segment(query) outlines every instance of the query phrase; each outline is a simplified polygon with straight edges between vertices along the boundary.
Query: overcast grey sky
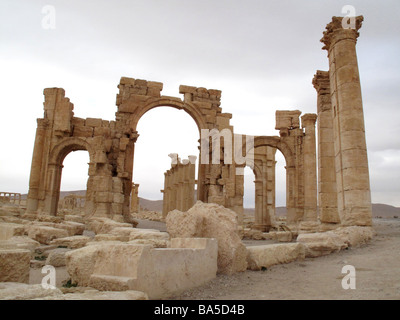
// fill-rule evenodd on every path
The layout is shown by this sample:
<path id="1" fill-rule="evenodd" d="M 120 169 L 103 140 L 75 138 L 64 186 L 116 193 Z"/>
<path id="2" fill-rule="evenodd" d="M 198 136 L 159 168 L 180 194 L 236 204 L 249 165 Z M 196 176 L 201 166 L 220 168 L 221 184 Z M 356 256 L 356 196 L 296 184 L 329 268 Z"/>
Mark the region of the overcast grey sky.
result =
<path id="1" fill-rule="evenodd" d="M 27 193 L 37 118 L 43 117 L 43 89 L 47 87 L 63 87 L 75 108 L 75 116 L 101 118 L 114 121 L 116 109 L 115 100 L 120 76 L 164 82 L 163 94 L 180 97 L 179 84 L 222 90 L 222 111 L 232 113 L 235 132 L 254 135 L 278 135 L 275 129 L 275 110 L 299 109 L 304 113 L 316 113 L 316 93 L 311 83 L 315 70 L 328 70 L 327 55 L 319 41 L 332 16 L 343 16 L 342 8 L 345 4 L 354 6 L 357 15 L 364 15 L 364 20 L 357 46 L 363 99 L 373 202 L 400 206 L 400 87 L 400 1 L 310 0 L 249 1 L 223 0 L 134 0 L 128 1 L 0 0 L 0 7 L 0 191 Z M 185 112 L 167 108 L 158 108 L 144 115 L 139 124 L 134 169 L 134 181 L 140 184 L 140 196 L 161 200 L 160 190 L 163 186 L 163 173 L 170 165 L 169 152 L 177 152 L 184 158 L 197 152 L 198 132 L 193 120 Z M 84 188 L 87 178 L 87 152 L 75 152 L 66 157 L 61 189 L 71 190 Z M 284 160 L 278 152 L 277 191 L 277 205 L 284 205 Z M 50 4 L 55 10 L 55 29 L 44 29 L 42 23 L 46 16 L 41 9 Z M 251 206 L 253 198 L 251 182 L 254 178 L 248 169 L 246 176 L 246 205 Z"/>

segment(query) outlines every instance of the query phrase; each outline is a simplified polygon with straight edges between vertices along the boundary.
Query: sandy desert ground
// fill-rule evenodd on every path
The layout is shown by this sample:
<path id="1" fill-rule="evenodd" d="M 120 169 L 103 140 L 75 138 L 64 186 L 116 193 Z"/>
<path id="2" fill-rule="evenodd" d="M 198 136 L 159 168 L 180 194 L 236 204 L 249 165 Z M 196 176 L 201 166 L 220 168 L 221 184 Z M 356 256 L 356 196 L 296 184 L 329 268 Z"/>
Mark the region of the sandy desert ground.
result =
<path id="1" fill-rule="evenodd" d="M 308 258 L 304 260 L 271 267 L 264 271 L 248 271 L 230 276 L 220 276 L 202 287 L 191 290 L 171 299 L 192 299 L 243 300 L 286 299 L 295 300 L 299 299 L 358 300 L 380 299 L 389 300 L 400 300 L 400 221 L 396 219 L 387 220 L 379 219 L 374 219 L 374 225 L 377 235 L 367 244 L 360 247 L 346 250 L 326 256 L 315 258 Z M 345 274 L 340 273 L 344 265 L 353 265 L 356 270 L 356 288 L 344 290 L 342 286 L 342 280 Z"/>

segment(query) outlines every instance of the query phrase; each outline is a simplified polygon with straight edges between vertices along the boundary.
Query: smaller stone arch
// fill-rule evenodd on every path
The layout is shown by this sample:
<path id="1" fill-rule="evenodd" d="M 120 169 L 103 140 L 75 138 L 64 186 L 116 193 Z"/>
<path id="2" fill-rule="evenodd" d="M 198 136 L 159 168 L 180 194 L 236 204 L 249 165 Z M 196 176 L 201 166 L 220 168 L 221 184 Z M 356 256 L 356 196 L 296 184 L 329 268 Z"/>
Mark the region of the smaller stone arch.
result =
<path id="1" fill-rule="evenodd" d="M 289 167 L 294 167 L 295 165 L 295 158 L 291 149 L 288 144 L 284 141 L 283 141 L 281 137 L 275 136 L 256 136 L 254 139 L 254 148 L 256 148 L 262 146 L 267 146 L 275 148 L 282 152 L 284 156 L 286 162 L 286 166 Z"/>
<path id="2" fill-rule="evenodd" d="M 90 160 L 89 167 L 89 173 L 92 171 L 90 167 L 94 165 L 95 152 L 95 148 L 87 141 L 81 138 L 69 137 L 65 138 L 51 149 L 47 166 L 47 178 L 45 182 L 45 197 L 42 206 L 44 212 L 51 215 L 56 215 L 59 201 L 63 162 L 66 156 L 71 152 L 80 150 L 84 151 L 88 151 Z M 87 194 L 85 203 L 85 207 L 89 208 L 93 206 L 92 191 L 88 187 Z M 92 185 L 90 183 L 90 174 L 88 180 L 88 185 Z"/>
<path id="3" fill-rule="evenodd" d="M 282 137 L 274 136 L 256 136 L 254 139 L 254 149 L 264 146 L 272 147 L 280 151 L 283 155 L 285 159 L 286 163 L 286 197 L 287 219 L 287 223 L 290 224 L 295 223 L 297 219 L 297 210 L 296 205 L 298 196 L 296 191 L 297 189 L 297 183 L 298 169 L 296 165 L 296 157 L 290 146 L 288 144 Z M 271 225 L 271 214 L 262 214 L 262 228 L 267 225 Z M 275 202 L 273 202 L 273 210 L 270 210 L 274 217 L 275 206 Z M 274 170 L 275 173 L 275 167 Z"/>
<path id="4" fill-rule="evenodd" d="M 92 144 L 81 138 L 72 137 L 64 139 L 58 144 L 53 147 L 49 159 L 49 163 L 55 163 L 62 164 L 65 158 L 70 152 L 77 151 L 88 151 L 90 159 L 90 162 L 94 162 L 95 148 L 90 145 Z"/>

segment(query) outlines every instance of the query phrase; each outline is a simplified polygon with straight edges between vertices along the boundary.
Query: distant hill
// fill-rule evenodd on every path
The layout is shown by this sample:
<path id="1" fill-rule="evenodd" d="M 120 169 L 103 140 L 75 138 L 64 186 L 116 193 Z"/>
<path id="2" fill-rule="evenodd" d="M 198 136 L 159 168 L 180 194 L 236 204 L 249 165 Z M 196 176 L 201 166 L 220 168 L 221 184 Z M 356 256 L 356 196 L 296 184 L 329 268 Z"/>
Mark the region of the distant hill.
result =
<path id="1" fill-rule="evenodd" d="M 389 205 L 383 204 L 372 204 L 372 212 L 374 218 L 380 217 L 385 218 L 392 218 L 396 216 L 400 218 L 400 208 Z M 155 211 L 162 212 L 163 200 L 150 200 L 143 198 L 139 197 L 139 203 L 142 209 L 146 209 L 150 211 Z M 78 190 L 74 191 L 60 191 L 60 199 L 70 194 L 74 194 L 82 196 L 86 194 L 86 190 Z M 276 207 L 276 213 L 278 216 L 282 216 L 286 215 L 286 207 Z M 244 208 L 244 212 L 250 215 L 254 214 L 254 208 Z M 26 199 L 27 194 L 23 194 L 21 199 Z"/>

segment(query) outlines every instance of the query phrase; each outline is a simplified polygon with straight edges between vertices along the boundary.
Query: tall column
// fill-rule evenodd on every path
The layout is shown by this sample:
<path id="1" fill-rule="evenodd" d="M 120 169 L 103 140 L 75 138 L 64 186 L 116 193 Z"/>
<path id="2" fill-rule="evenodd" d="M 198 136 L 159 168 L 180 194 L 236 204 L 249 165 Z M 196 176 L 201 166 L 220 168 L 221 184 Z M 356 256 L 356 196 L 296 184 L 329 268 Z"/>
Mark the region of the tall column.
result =
<path id="1" fill-rule="evenodd" d="M 271 225 L 272 226 L 276 226 L 276 215 L 275 210 L 276 204 L 275 200 L 276 194 L 276 188 L 275 177 L 276 165 L 275 156 L 277 149 L 271 147 L 267 147 L 267 185 L 266 187 L 267 193 L 266 197 L 267 209 Z"/>
<path id="2" fill-rule="evenodd" d="M 303 143 L 304 143 L 304 161 L 303 169 L 304 171 L 304 212 L 303 221 L 312 221 L 316 222 L 318 218 L 317 215 L 317 182 L 316 159 L 316 149 L 315 130 L 315 126 L 317 115 L 315 114 L 305 114 L 301 117 L 302 121 L 302 127 L 304 128 L 305 132 Z"/>
<path id="3" fill-rule="evenodd" d="M 312 82 L 317 92 L 317 108 L 318 116 L 317 129 L 318 135 L 318 198 L 320 219 L 321 223 L 331 223 L 335 224 L 340 222 L 337 205 L 337 189 L 336 184 L 335 161 L 334 139 L 333 126 L 333 119 L 330 89 L 329 72 L 318 70 L 314 77 Z"/>
<path id="4" fill-rule="evenodd" d="M 343 225 L 354 225 L 367 226 L 372 224 L 372 218 L 370 188 L 369 175 L 362 100 L 356 49 L 356 43 L 363 20 L 363 16 L 357 16 L 355 20 L 354 29 L 343 29 L 341 17 L 333 17 L 332 22 L 328 24 L 321 41 L 326 45 L 322 48 L 328 50 L 330 84 L 334 123 L 334 138 L 336 169 L 336 177 L 338 196 L 338 205 L 340 218 Z"/>
<path id="5" fill-rule="evenodd" d="M 42 172 L 42 165 L 44 153 L 44 146 L 46 133 L 47 123 L 44 119 L 37 119 L 37 125 L 36 134 L 31 167 L 30 177 L 29 184 L 29 190 L 27 198 L 27 213 L 30 214 L 36 213 L 38 209 L 40 185 L 44 183 L 41 182 Z"/>

